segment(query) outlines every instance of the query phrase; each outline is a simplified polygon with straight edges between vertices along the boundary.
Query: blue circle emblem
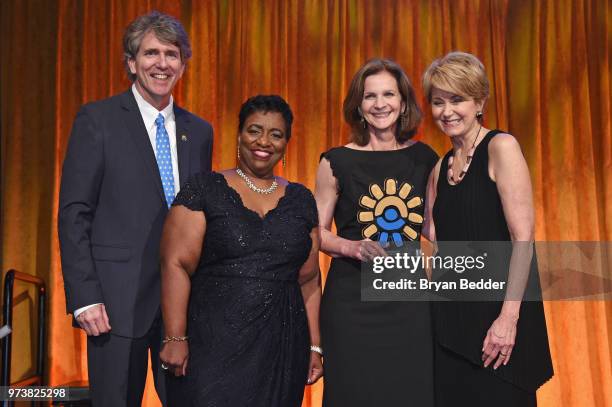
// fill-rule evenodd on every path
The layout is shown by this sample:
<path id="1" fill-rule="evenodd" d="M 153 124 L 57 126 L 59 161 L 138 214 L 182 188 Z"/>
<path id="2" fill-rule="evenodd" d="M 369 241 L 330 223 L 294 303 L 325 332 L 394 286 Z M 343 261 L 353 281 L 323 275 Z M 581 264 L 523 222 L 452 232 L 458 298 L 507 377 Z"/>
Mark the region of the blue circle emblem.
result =
<path id="1" fill-rule="evenodd" d="M 390 207 L 391 208 L 387 208 L 384 212 L 384 218 L 388 221 L 394 221 L 399 218 L 399 214 L 396 208 Z"/>

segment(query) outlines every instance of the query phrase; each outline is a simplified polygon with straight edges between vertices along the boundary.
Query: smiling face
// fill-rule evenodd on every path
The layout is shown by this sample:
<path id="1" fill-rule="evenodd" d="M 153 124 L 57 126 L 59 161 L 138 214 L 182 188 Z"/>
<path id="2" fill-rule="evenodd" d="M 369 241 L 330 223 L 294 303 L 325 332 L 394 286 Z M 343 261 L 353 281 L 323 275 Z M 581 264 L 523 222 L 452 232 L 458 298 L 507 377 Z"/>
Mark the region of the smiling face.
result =
<path id="1" fill-rule="evenodd" d="M 153 32 L 147 32 L 142 39 L 141 43 L 135 58 L 128 60 L 129 69 L 136 77 L 135 84 L 138 91 L 143 97 L 148 102 L 159 110 L 161 110 L 167 106 L 169 102 L 171 93 L 178 80 L 184 72 L 185 66 L 181 59 L 180 49 L 175 45 L 168 43 L 162 42 L 157 38 Z"/>
<path id="2" fill-rule="evenodd" d="M 277 112 L 265 112 L 257 111 L 247 117 L 242 128 L 239 133 L 240 166 L 247 172 L 260 178 L 265 178 L 271 176 L 274 167 L 282 157 L 285 152 L 287 143 L 286 130 L 286 125 L 281 113 Z"/>
<path id="3" fill-rule="evenodd" d="M 476 117 L 477 113 L 482 111 L 484 102 L 479 101 L 459 95 L 433 87 L 431 95 L 431 106 L 433 119 L 440 129 L 447 135 L 451 137 L 465 136 L 475 131 L 481 126 Z"/>
<path id="4" fill-rule="evenodd" d="M 397 81 L 393 75 L 386 71 L 381 72 L 368 76 L 364 82 L 364 91 L 360 109 L 361 113 L 368 124 L 370 131 L 391 131 L 395 133 L 398 119 L 406 104 L 402 101 L 402 96 L 398 88 Z"/>

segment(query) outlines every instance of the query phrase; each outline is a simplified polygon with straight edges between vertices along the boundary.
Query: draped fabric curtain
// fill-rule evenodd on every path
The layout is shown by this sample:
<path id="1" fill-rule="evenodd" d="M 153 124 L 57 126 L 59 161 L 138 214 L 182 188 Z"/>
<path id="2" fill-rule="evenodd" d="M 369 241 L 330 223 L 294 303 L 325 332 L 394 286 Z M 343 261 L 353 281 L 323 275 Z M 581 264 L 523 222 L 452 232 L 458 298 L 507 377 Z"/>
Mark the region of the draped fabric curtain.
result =
<path id="1" fill-rule="evenodd" d="M 400 62 L 412 80 L 425 116 L 417 137 L 442 154 L 450 148 L 449 140 L 435 128 L 419 80 L 431 60 L 454 49 L 475 53 L 486 65 L 492 92 L 484 114 L 486 127 L 506 129 L 518 138 L 529 165 L 534 186 L 537 240 L 612 240 L 612 161 L 610 57 L 611 3 L 607 0 L 375 0 L 253 0 L 129 0 L 3 0 L 1 4 L 1 186 L 1 264 L 3 272 L 12 268 L 45 278 L 49 287 L 48 368 L 50 385 L 86 378 L 85 342 L 81 332 L 73 329 L 65 307 L 56 228 L 58 191 L 62 162 L 72 121 L 80 105 L 126 90 L 129 85 L 123 68 L 121 42 L 124 27 L 137 15 L 156 9 L 177 16 L 184 23 L 192 41 L 193 57 L 174 94 L 179 104 L 213 123 L 215 131 L 214 169 L 234 167 L 239 104 L 256 93 L 279 93 L 290 102 L 296 117 L 285 170 L 279 169 L 281 175 L 313 188 L 320 152 L 348 141 L 348 128 L 342 121 L 341 106 L 352 74 L 370 57 L 388 57 Z M 541 406 L 612 406 L 612 302 L 545 302 L 550 341 L 556 376 L 537 393 Z M 16 345 L 13 366 L 14 378 L 28 370 L 29 346 Z M 303 406 L 320 406 L 322 383 L 307 389 Z M 158 405 L 151 386 L 145 394 L 145 406 Z M 322 270 L 325 275 L 330 260 L 322 255 Z"/>

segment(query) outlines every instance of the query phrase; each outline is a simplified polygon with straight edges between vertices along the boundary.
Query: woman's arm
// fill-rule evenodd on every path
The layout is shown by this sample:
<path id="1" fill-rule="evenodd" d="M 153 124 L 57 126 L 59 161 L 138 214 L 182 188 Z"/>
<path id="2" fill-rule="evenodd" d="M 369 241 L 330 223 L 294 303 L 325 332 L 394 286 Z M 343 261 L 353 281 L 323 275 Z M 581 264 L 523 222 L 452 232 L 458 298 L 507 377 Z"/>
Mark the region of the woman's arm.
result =
<path id="1" fill-rule="evenodd" d="M 308 258 L 300 270 L 299 275 L 299 282 L 301 286 L 301 290 L 304 301 L 309 328 L 311 345 L 320 346 L 319 313 L 321 298 L 321 284 L 319 264 L 319 249 L 320 245 L 319 228 L 314 228 L 310 234 L 312 242 L 311 250 Z M 321 361 L 321 355 L 311 350 L 310 355 L 310 362 L 307 381 L 308 384 L 314 384 L 323 374 L 323 369 Z"/>
<path id="2" fill-rule="evenodd" d="M 433 219 L 433 208 L 436 197 L 436 190 L 440 167 L 441 158 L 434 167 L 429 175 L 426 192 L 426 203 L 424 220 L 421 234 L 426 240 L 421 240 L 421 249 L 426 256 L 433 256 L 437 250 L 435 246 L 436 237 L 434 220 Z M 426 267 L 426 275 L 431 281 L 433 271 L 430 267 Z"/>
<path id="3" fill-rule="evenodd" d="M 169 337 L 181 337 L 186 335 L 186 326 L 188 301 L 190 293 L 190 277 L 196 269 L 200 258 L 206 226 L 206 221 L 203 212 L 191 210 L 183 206 L 175 206 L 171 209 L 165 222 L 160 245 L 161 263 L 161 304 L 165 335 Z M 188 346 L 188 341 L 171 341 L 163 345 L 160 354 L 161 361 L 170 368 L 176 376 L 185 375 L 187 366 Z"/>
<path id="4" fill-rule="evenodd" d="M 529 275 L 533 252 L 534 226 L 534 214 L 531 181 L 528 168 L 518 143 L 514 137 L 508 134 L 500 134 L 493 138 L 489 145 L 489 174 L 492 180 L 496 182 L 503 208 L 504 214 L 512 240 L 512 253 L 510 261 L 506 297 L 499 316 L 493 323 L 484 341 L 483 347 L 485 368 L 500 354 L 501 356 L 494 365 L 495 369 L 501 364 L 507 365 L 514 345 L 516 333 L 516 326 L 519 316 L 522 299 Z"/>
<path id="5" fill-rule="evenodd" d="M 441 162 L 441 158 L 434 167 L 429 175 L 426 192 L 426 202 L 425 213 L 422 231 L 422 235 L 427 239 L 432 242 L 436 241 L 435 226 L 433 216 L 433 208 L 436 197 L 436 190 L 440 168 Z"/>
<path id="6" fill-rule="evenodd" d="M 320 162 L 317 172 L 315 191 L 315 198 L 319 215 L 319 222 L 321 238 L 321 250 L 325 253 L 332 257 L 348 257 L 362 261 L 370 259 L 375 256 L 386 256 L 385 252 L 379 244 L 368 239 L 358 241 L 354 241 L 342 238 L 331 232 L 331 225 L 336 204 L 338 199 L 337 186 L 337 181 L 333 174 L 329 161 L 323 157 Z"/>

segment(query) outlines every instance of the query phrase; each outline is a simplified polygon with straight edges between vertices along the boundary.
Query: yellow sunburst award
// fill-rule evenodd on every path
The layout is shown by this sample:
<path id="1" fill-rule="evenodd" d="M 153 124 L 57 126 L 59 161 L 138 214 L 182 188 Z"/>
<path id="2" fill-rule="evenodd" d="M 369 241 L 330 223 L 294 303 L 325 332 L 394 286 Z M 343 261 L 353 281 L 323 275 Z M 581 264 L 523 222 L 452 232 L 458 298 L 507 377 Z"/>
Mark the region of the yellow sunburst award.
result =
<path id="1" fill-rule="evenodd" d="M 360 197 L 359 203 L 365 210 L 358 212 L 358 221 L 366 226 L 362 229 L 362 237 L 380 241 L 381 245 L 386 246 L 390 244 L 390 238 L 397 248 L 403 246 L 403 236 L 413 241 L 417 239 L 418 233 L 411 225 L 421 225 L 424 217 L 414 210 L 423 204 L 423 199 L 418 196 L 410 197 L 412 186 L 405 181 L 398 189 L 398 181 L 394 179 L 386 179 L 384 183 L 384 190 L 376 183 L 369 185 L 369 195 L 364 195 Z"/>

